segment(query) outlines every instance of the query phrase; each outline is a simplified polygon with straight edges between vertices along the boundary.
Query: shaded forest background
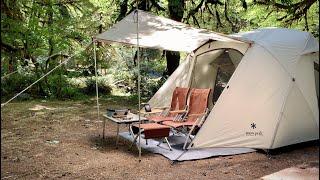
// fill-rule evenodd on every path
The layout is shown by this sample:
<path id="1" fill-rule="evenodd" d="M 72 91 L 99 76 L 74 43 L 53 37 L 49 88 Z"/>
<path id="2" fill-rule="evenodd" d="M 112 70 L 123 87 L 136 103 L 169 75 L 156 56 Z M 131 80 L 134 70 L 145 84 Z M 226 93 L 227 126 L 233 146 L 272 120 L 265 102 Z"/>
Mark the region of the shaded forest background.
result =
<path id="1" fill-rule="evenodd" d="M 93 47 L 89 45 L 93 36 L 106 30 L 136 8 L 136 1 L 130 0 L 1 0 L 1 102 L 6 100 L 22 90 L 68 58 L 72 58 L 68 63 L 60 67 L 21 95 L 20 99 L 46 98 L 71 99 L 86 98 L 95 94 L 95 85 L 93 51 Z M 228 34 L 251 30 L 263 27 L 283 27 L 297 29 L 310 32 L 319 39 L 319 1 L 315 0 L 138 0 L 138 8 L 143 10 L 197 27 Z M 131 69 L 136 69 L 136 53 L 134 48 L 97 43 L 98 79 L 99 90 L 102 96 L 109 95 L 133 95 L 136 91 L 137 73 Z M 142 87 L 142 96 L 148 98 L 159 88 L 170 74 L 174 71 L 186 54 L 177 52 L 146 49 L 141 49 Z M 70 57 L 77 52 L 81 52 L 75 56 Z"/>

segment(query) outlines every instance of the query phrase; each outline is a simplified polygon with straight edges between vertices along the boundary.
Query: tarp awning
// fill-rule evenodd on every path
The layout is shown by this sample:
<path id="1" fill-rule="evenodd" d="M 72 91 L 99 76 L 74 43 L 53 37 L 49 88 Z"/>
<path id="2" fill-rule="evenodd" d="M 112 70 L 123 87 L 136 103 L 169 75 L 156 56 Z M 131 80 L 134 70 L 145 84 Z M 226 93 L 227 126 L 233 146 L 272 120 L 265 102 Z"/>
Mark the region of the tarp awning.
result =
<path id="1" fill-rule="evenodd" d="M 137 26 L 136 22 L 138 13 L 139 19 L 139 47 L 153 48 L 176 51 L 181 51 L 190 52 L 209 40 L 226 41 L 232 41 L 247 42 L 236 38 L 202 29 L 193 28 L 185 24 L 162 17 L 156 16 L 146 12 L 140 10 L 134 11 L 128 15 L 123 19 L 117 23 L 107 31 L 97 35 L 95 39 L 99 41 L 106 41 L 110 43 L 118 43 L 132 45 L 137 45 Z"/>

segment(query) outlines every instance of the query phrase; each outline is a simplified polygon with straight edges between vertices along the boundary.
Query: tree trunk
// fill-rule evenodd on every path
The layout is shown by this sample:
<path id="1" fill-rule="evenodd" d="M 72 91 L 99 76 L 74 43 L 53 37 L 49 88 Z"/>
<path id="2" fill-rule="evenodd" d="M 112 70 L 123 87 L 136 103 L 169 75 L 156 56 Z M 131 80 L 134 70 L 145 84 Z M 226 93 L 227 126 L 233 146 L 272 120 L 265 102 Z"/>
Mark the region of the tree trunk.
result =
<path id="1" fill-rule="evenodd" d="M 127 10 L 127 8 L 128 0 L 122 0 L 120 4 L 120 13 L 117 18 L 116 21 L 117 22 L 124 18 L 126 16 L 128 8 Z"/>
<path id="2" fill-rule="evenodd" d="M 171 75 L 176 69 L 179 65 L 180 57 L 180 52 L 174 51 L 166 51 L 167 68 L 167 75 Z"/>
<path id="3" fill-rule="evenodd" d="M 181 22 L 183 17 L 184 10 L 184 6 L 185 0 L 170 0 L 168 1 L 169 17 L 172 19 L 176 21 Z M 180 57 L 180 52 L 170 51 L 166 51 L 167 72 L 167 75 L 171 75 L 179 65 Z"/>
<path id="4" fill-rule="evenodd" d="M 31 61 L 35 67 L 35 71 L 36 79 L 39 79 L 41 76 L 39 70 L 40 72 L 39 67 L 39 65 L 37 61 L 36 62 L 36 58 L 29 54 L 29 53 L 26 49 L 25 54 L 25 59 L 31 59 Z M 46 94 L 42 86 L 41 80 L 40 82 L 36 84 L 38 84 L 37 94 L 41 96 L 45 96 Z M 24 46 L 27 48 L 27 45 Z"/>
<path id="5" fill-rule="evenodd" d="M 47 73 L 50 69 L 49 70 L 50 63 L 53 59 L 53 58 L 49 56 L 51 56 L 53 55 L 54 49 L 54 44 L 52 28 L 53 22 L 53 10 L 52 4 L 51 0 L 47 7 L 48 13 L 47 11 L 48 18 L 48 22 L 47 27 L 49 32 L 48 43 L 49 49 L 48 54 L 48 58 L 45 63 L 44 72 Z M 51 91 L 50 84 L 48 82 L 48 78 L 46 75 L 44 78 L 44 83 L 46 87 L 49 91 Z M 60 88 L 62 87 L 58 87 L 58 91 L 60 91 Z"/>
<path id="6" fill-rule="evenodd" d="M 13 57 L 14 59 L 13 54 L 11 51 L 10 56 L 10 60 L 8 62 L 8 72 L 11 73 L 14 71 L 13 64 L 14 64 L 13 61 L 14 63 Z"/>

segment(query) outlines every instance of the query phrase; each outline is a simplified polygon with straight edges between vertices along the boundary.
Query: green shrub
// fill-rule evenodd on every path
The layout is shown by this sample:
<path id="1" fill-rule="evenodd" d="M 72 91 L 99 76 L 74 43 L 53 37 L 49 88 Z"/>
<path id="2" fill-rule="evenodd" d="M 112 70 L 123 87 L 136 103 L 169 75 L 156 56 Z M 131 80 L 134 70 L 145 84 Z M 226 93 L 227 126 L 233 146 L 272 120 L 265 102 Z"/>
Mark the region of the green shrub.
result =
<path id="1" fill-rule="evenodd" d="M 112 88 L 109 82 L 106 80 L 102 78 L 98 78 L 98 81 L 97 81 L 99 93 L 106 95 L 111 94 L 112 90 Z M 92 95 L 96 93 L 96 82 L 95 78 L 89 78 L 85 80 L 86 86 L 86 87 L 81 90 L 86 94 L 91 95 Z"/>
<path id="2" fill-rule="evenodd" d="M 36 79 L 35 75 L 29 74 L 25 74 L 15 73 L 5 78 L 1 79 L 1 94 L 2 98 L 6 97 L 9 98 L 25 89 L 28 86 L 36 80 Z M 30 94 L 37 94 L 38 91 L 37 86 L 34 86 L 29 89 L 30 90 L 25 91 L 25 94 L 29 94 L 30 95 L 26 95 L 26 97 L 31 97 Z"/>
<path id="3" fill-rule="evenodd" d="M 61 90 L 61 98 L 68 99 L 80 99 L 85 96 L 80 92 L 80 90 L 79 89 L 68 86 L 64 87 Z"/>
<path id="4" fill-rule="evenodd" d="M 165 78 L 154 78 L 156 79 L 148 78 L 143 78 L 141 82 L 141 95 L 148 98 L 151 98 L 163 84 L 165 82 Z"/>
<path id="5" fill-rule="evenodd" d="M 49 90 L 48 94 L 50 97 L 61 98 L 62 98 L 62 91 L 63 87 L 69 86 L 66 80 L 66 77 L 62 75 L 58 74 L 52 74 L 47 77 L 48 85 L 48 90 Z"/>

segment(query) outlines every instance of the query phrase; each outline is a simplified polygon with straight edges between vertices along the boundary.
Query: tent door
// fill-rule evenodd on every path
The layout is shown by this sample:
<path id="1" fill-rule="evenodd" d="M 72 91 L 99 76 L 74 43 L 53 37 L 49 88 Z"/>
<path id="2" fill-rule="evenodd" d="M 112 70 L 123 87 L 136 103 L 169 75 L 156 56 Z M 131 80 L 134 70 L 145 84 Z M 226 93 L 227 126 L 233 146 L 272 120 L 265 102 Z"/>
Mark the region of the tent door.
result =
<path id="1" fill-rule="evenodd" d="M 210 110 L 214 105 L 218 99 L 222 92 L 235 70 L 237 66 L 241 60 L 243 56 L 238 50 L 232 49 L 222 48 L 224 49 L 217 49 L 210 51 L 204 53 L 197 56 L 196 59 L 192 76 L 191 88 L 212 88 L 213 90 L 210 95 L 209 108 Z"/>
<path id="2" fill-rule="evenodd" d="M 235 70 L 235 65 L 230 58 L 229 54 L 229 50 L 225 50 L 213 63 L 217 68 L 217 71 L 213 89 L 212 101 L 213 105 L 217 102 L 222 92 L 227 85 L 231 77 Z"/>

